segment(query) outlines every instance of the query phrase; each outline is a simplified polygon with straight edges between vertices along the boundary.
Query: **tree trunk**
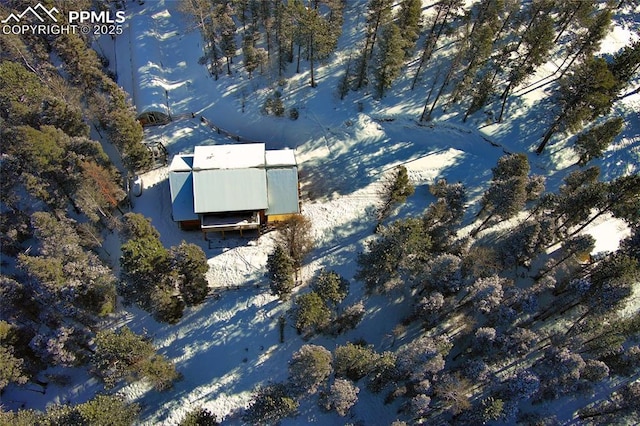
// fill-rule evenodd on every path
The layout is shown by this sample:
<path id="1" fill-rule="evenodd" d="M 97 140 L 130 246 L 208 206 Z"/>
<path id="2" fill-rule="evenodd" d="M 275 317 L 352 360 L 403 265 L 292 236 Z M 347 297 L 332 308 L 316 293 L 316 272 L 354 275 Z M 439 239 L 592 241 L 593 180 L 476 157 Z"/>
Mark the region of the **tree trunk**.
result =
<path id="1" fill-rule="evenodd" d="M 440 73 L 441 68 L 437 68 L 436 75 L 433 82 L 427 97 L 425 101 L 424 107 L 419 121 L 421 122 L 425 120 L 425 116 L 427 109 L 428 104 L 430 100 L 432 93 L 434 89 Z"/>
<path id="2" fill-rule="evenodd" d="M 312 33 L 310 40 L 310 48 L 309 46 L 310 52 L 310 65 L 311 83 L 311 87 L 314 88 L 317 86 L 315 81 L 314 68 L 314 60 L 313 39 L 313 35 Z"/>
<path id="3" fill-rule="evenodd" d="M 564 118 L 564 114 L 561 114 L 555 121 L 552 125 L 546 132 L 541 142 L 536 149 L 536 154 L 541 154 L 551 138 L 557 131 L 559 127 L 560 121 Z"/>
<path id="4" fill-rule="evenodd" d="M 425 40 L 425 44 L 423 50 L 417 70 L 411 85 L 411 90 L 413 90 L 423 66 L 426 61 L 428 61 L 433 50 L 433 46 L 432 45 L 436 43 L 433 39 L 434 32 L 439 20 L 442 9 L 439 9 L 433 24 Z"/>

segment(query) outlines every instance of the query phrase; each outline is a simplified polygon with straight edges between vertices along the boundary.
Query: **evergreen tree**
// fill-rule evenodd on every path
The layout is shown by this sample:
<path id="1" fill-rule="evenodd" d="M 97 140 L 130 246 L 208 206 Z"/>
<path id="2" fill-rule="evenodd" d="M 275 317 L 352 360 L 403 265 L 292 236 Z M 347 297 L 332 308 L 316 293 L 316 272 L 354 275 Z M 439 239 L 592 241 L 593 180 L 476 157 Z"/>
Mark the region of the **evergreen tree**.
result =
<path id="1" fill-rule="evenodd" d="M 493 176 L 490 187 L 485 193 L 481 201 L 482 208 L 478 215 L 485 215 L 484 221 L 472 231 L 472 237 L 486 227 L 489 222 L 497 218 L 500 221 L 506 220 L 518 214 L 532 197 L 527 191 L 529 182 L 528 174 L 529 170 L 529 164 L 526 155 L 522 154 L 513 154 L 500 157 L 497 166 L 493 169 Z"/>
<path id="2" fill-rule="evenodd" d="M 300 392 L 304 392 L 315 393 L 320 386 L 327 380 L 332 371 L 331 363 L 332 363 L 332 355 L 328 350 L 321 346 L 313 345 L 303 345 L 298 351 L 294 353 L 289 364 L 289 380 L 294 388 Z"/>
<path id="3" fill-rule="evenodd" d="M 236 53 L 237 46 L 236 45 L 236 27 L 232 17 L 234 12 L 230 4 L 228 4 L 218 6 L 216 11 L 217 17 L 220 27 L 220 48 L 226 60 L 227 68 L 227 73 L 231 76 L 231 64 Z"/>
<path id="4" fill-rule="evenodd" d="M 429 190 L 437 198 L 436 202 L 432 203 L 427 209 L 423 217 L 424 226 L 431 238 L 432 244 L 432 250 L 435 252 L 446 252 L 450 246 L 457 233 L 457 227 L 461 222 L 465 211 L 466 195 L 466 191 L 464 187 L 461 183 L 449 184 L 444 179 L 440 179 L 434 184 L 430 186 Z"/>
<path id="5" fill-rule="evenodd" d="M 536 151 L 539 155 L 542 152 L 553 134 L 559 130 L 576 130 L 584 123 L 592 120 L 609 111 L 616 95 L 616 80 L 603 59 L 591 57 L 579 66 L 575 71 L 564 78 L 561 82 L 559 97 L 560 111 L 555 120 L 544 136 Z"/>
<path id="6" fill-rule="evenodd" d="M 556 21 L 557 31 L 557 35 L 554 41 L 557 44 L 567 30 L 571 27 L 578 27 L 586 25 L 588 23 L 594 8 L 593 4 L 589 2 L 557 2 L 555 6 L 558 14 L 558 18 Z"/>
<path id="7" fill-rule="evenodd" d="M 328 392 L 319 401 L 320 405 L 327 411 L 335 410 L 340 416 L 346 416 L 350 408 L 357 402 L 358 398 L 359 388 L 354 385 L 348 380 L 337 378 L 331 386 Z"/>
<path id="8" fill-rule="evenodd" d="M 458 17 L 458 14 L 464 3 L 464 0 L 445 0 L 438 3 L 434 6 L 436 10 L 436 15 L 426 37 L 416 72 L 412 82 L 411 89 L 414 89 L 424 64 L 428 63 L 435 49 L 439 39 L 451 21 Z"/>
<path id="9" fill-rule="evenodd" d="M 617 82 L 616 92 L 620 92 L 631 80 L 637 74 L 640 69 L 640 40 L 637 40 L 630 45 L 626 46 L 615 54 L 612 61 L 609 65 L 610 70 Z"/>
<path id="10" fill-rule="evenodd" d="M 575 149 L 579 155 L 578 165 L 584 166 L 592 159 L 600 157 L 617 135 L 621 132 L 624 122 L 622 118 L 617 117 L 607 121 L 600 125 L 592 128 L 578 136 L 575 143 Z"/>
<path id="11" fill-rule="evenodd" d="M 330 271 L 322 270 L 318 276 L 314 281 L 311 288 L 327 303 L 335 307 L 344 300 L 348 293 L 349 289 L 349 281 L 344 278 L 334 271 Z"/>
<path id="12" fill-rule="evenodd" d="M 292 416 L 297 412 L 299 404 L 294 398 L 290 396 L 285 385 L 280 383 L 276 383 L 257 390 L 253 395 L 252 400 L 243 417 L 243 419 L 251 424 L 258 425 L 269 425 L 278 424 L 284 418 Z"/>
<path id="13" fill-rule="evenodd" d="M 438 381 L 434 383 L 434 392 L 435 396 L 449 411 L 455 415 L 457 415 L 471 408 L 471 405 L 468 394 L 472 384 L 465 378 L 460 375 L 445 373 L 440 377 Z"/>
<path id="14" fill-rule="evenodd" d="M 356 80 L 356 90 L 361 88 L 367 82 L 367 70 L 369 61 L 372 57 L 379 29 L 385 26 L 391 18 L 392 0 L 370 0 L 367 7 L 367 24 L 365 38 L 365 42 L 361 57 L 358 63 L 358 70 Z"/>
<path id="15" fill-rule="evenodd" d="M 23 370 L 24 360 L 15 356 L 13 350 L 9 345 L 5 346 L 3 339 L 0 342 L 0 391 L 4 390 L 10 383 L 23 384 L 27 382 L 28 378 Z"/>
<path id="16" fill-rule="evenodd" d="M 208 293 L 209 289 L 207 280 L 205 276 L 209 269 L 206 255 L 200 247 L 194 244 L 183 242 L 178 247 L 172 247 L 170 254 L 172 267 L 171 270 L 178 275 L 178 287 L 182 298 L 187 306 L 197 305 L 203 302 Z"/>
<path id="17" fill-rule="evenodd" d="M 270 280 L 270 285 L 271 293 L 278 296 L 281 300 L 287 300 L 295 285 L 293 278 L 294 270 L 294 262 L 281 245 L 277 245 L 272 253 L 268 256 L 267 263 L 267 274 Z"/>
<path id="18" fill-rule="evenodd" d="M 512 89 L 523 82 L 537 67 L 547 60 L 548 54 L 553 45 L 554 32 L 553 21 L 551 17 L 547 15 L 542 15 L 538 19 L 534 20 L 532 24 L 522 37 L 522 41 L 528 51 L 517 61 L 511 70 L 507 85 L 501 96 L 502 102 L 498 122 L 501 122 L 504 114 L 507 101 Z"/>
<path id="19" fill-rule="evenodd" d="M 244 37 L 242 49 L 244 57 L 244 66 L 249 75 L 249 78 L 251 78 L 254 71 L 261 65 L 262 59 L 259 54 L 255 47 L 255 36 L 251 34 L 248 34 Z"/>
<path id="20" fill-rule="evenodd" d="M 378 51 L 378 55 L 376 67 L 377 81 L 376 88 L 378 97 L 382 98 L 386 89 L 390 88 L 394 80 L 400 75 L 400 71 L 404 61 L 403 46 L 406 44 L 402 37 L 398 26 L 393 23 L 388 23 L 382 31 Z"/>
<path id="21" fill-rule="evenodd" d="M 478 5 L 474 13 L 473 8 L 471 18 L 472 24 L 470 28 L 468 22 L 463 28 L 464 33 L 460 41 L 464 45 L 465 55 L 462 62 L 462 74 L 452 93 L 451 103 L 457 103 L 466 92 L 472 87 L 479 69 L 492 53 L 496 33 L 499 29 L 499 12 L 505 6 L 500 2 L 496 2 L 496 0 L 482 0 Z"/>
<path id="22" fill-rule="evenodd" d="M 588 316 L 595 317 L 600 317 L 621 308 L 632 294 L 633 290 L 633 284 L 640 276 L 640 268 L 638 262 L 634 259 L 622 254 L 614 253 L 609 255 L 599 262 L 590 275 L 590 284 L 586 291 L 580 295 L 580 299 L 577 303 L 583 306 L 584 310 L 582 314 L 573 324 L 566 334 L 571 333 L 573 329 L 584 321 Z"/>
<path id="23" fill-rule="evenodd" d="M 216 420 L 216 416 L 209 411 L 208 409 L 200 407 L 188 412 L 186 416 L 180 421 L 179 426 L 218 426 L 220 423 Z"/>
<path id="24" fill-rule="evenodd" d="M 74 407 L 77 411 L 82 420 L 82 424 L 99 425 L 124 426 L 129 426 L 135 424 L 138 419 L 140 408 L 138 404 L 126 402 L 123 397 L 116 395 L 102 395 L 98 394 L 95 398 Z"/>
<path id="25" fill-rule="evenodd" d="M 169 254 L 158 238 L 133 238 L 122 245 L 120 263 L 124 280 L 121 286 L 121 291 L 126 301 L 140 304 L 145 309 L 152 309 L 151 296 L 160 282 L 161 284 L 168 274 Z"/>
<path id="26" fill-rule="evenodd" d="M 344 345 L 337 347 L 334 352 L 334 368 L 336 377 L 347 378 L 357 381 L 371 372 L 376 368 L 377 361 L 381 357 L 371 347 L 355 344 L 349 342 Z"/>
<path id="27" fill-rule="evenodd" d="M 576 52 L 569 60 L 569 55 L 558 69 L 562 69 L 566 61 L 570 60 L 560 75 L 563 76 L 568 71 L 576 60 L 580 58 L 585 58 L 588 60 L 599 48 L 601 42 L 607 34 L 611 24 L 612 14 L 611 10 L 607 8 L 597 13 L 588 23 L 586 30 L 583 34 L 579 34 L 569 47 L 569 52 Z"/>
<path id="28" fill-rule="evenodd" d="M 396 16 L 397 20 L 396 24 L 399 29 L 402 29 L 401 34 L 403 41 L 404 61 L 410 58 L 420 35 L 422 8 L 422 2 L 419 0 L 403 0 L 400 5 L 400 8 Z"/>
<path id="29" fill-rule="evenodd" d="M 321 331 L 328 325 L 331 318 L 331 312 L 326 305 L 322 298 L 316 292 L 310 292 L 296 298 L 295 325 L 299 333 L 312 333 Z"/>
<path id="30" fill-rule="evenodd" d="M 378 292 L 383 293 L 399 286 L 402 282 L 400 278 L 402 273 L 427 259 L 429 255 L 431 246 L 431 240 L 429 235 L 425 230 L 421 220 L 411 218 L 394 222 L 387 227 L 383 227 L 379 230 L 377 239 L 367 242 L 367 250 L 358 256 L 358 268 L 355 278 L 364 282 L 369 292 Z"/>
<path id="31" fill-rule="evenodd" d="M 135 334 L 126 326 L 116 331 L 108 330 L 101 331 L 96 334 L 95 341 L 96 348 L 92 360 L 97 373 L 104 381 L 107 387 L 112 387 L 123 379 L 131 380 L 148 379 L 160 390 L 168 388 L 171 382 L 178 378 L 175 368 L 165 357 L 156 354 L 153 345 L 145 338 Z"/>
<path id="32" fill-rule="evenodd" d="M 390 215 L 393 208 L 398 204 L 404 203 L 409 196 L 413 195 L 415 189 L 409 179 L 408 172 L 405 166 L 401 165 L 395 168 L 395 173 L 383 183 L 381 191 L 382 204 L 380 207 L 377 215 L 378 223 L 379 224 Z"/>

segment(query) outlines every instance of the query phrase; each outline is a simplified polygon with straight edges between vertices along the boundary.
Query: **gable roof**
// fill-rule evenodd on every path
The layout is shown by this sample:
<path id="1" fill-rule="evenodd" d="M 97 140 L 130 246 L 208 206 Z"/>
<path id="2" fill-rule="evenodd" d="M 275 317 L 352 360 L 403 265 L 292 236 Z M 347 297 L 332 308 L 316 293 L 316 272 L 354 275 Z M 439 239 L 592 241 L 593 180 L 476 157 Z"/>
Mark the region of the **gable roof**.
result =
<path id="1" fill-rule="evenodd" d="M 271 215 L 298 213 L 299 209 L 297 168 L 294 151 L 290 149 L 266 151 L 264 143 L 196 146 L 193 154 L 179 154 L 174 157 L 169 168 L 169 179 L 174 222 L 198 219 L 198 214 L 215 213 L 225 213 L 264 210 Z"/>
<path id="2" fill-rule="evenodd" d="M 251 144 L 217 145 L 203 146 L 196 146 L 194 149 L 194 157 L 193 170 L 227 169 L 264 168 L 265 164 L 265 143 L 253 143 Z"/>
<path id="3" fill-rule="evenodd" d="M 266 214 L 273 215 L 299 213 L 298 182 L 297 167 L 290 167 L 288 168 L 281 168 L 267 169 L 268 207 Z"/>
<path id="4" fill-rule="evenodd" d="M 282 149 L 280 150 L 271 150 L 265 151 L 265 163 L 267 168 L 276 167 L 286 167 L 297 166 L 295 155 L 293 150 L 289 149 Z"/>
<path id="5" fill-rule="evenodd" d="M 251 168 L 244 169 L 231 169 L 197 170 L 193 171 L 193 187 L 194 209 L 195 213 L 209 213 L 243 211 L 267 209 L 268 205 L 266 173 L 265 169 Z"/>
<path id="6" fill-rule="evenodd" d="M 198 216 L 194 210 L 193 175 L 191 170 L 191 166 L 193 159 L 193 155 L 176 155 L 173 159 L 170 168 L 169 178 L 172 207 L 172 216 L 174 221 L 182 221 L 197 220 Z"/>

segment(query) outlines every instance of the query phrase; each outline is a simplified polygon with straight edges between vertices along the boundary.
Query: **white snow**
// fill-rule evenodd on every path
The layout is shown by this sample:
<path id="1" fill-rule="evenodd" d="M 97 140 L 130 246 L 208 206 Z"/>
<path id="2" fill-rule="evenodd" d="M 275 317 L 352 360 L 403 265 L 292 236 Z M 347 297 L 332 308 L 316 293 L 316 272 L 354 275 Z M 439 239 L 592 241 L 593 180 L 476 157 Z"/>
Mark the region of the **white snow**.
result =
<path id="1" fill-rule="evenodd" d="M 340 60 L 317 69 L 317 78 L 323 90 L 309 89 L 306 71 L 279 88 L 286 106 L 299 109 L 298 121 L 263 116 L 259 110 L 272 89 L 262 87 L 278 78 L 267 75 L 249 80 L 235 68 L 233 77 L 222 76 L 216 83 L 197 62 L 202 53 L 199 33 L 184 33 L 184 22 L 172 1 L 149 2 L 138 12 L 162 18 L 165 26 L 179 35 L 165 40 L 165 52 L 182 52 L 163 59 L 166 70 L 176 70 L 170 79 L 186 82 L 169 95 L 173 110 L 194 111 L 197 117 L 180 120 L 163 127 L 145 130 L 147 139 L 161 140 L 172 154 L 193 152 L 194 146 L 233 143 L 198 120 L 200 115 L 222 129 L 251 141 L 265 141 L 267 149 L 291 148 L 300 169 L 303 198 L 302 213 L 311 220 L 316 247 L 298 278 L 305 284 L 323 268 L 333 269 L 352 281 L 349 303 L 362 299 L 362 284 L 353 281 L 356 256 L 372 233 L 381 182 L 399 163 L 406 166 L 417 191 L 396 214 L 400 216 L 421 213 L 432 199 L 427 186 L 440 178 L 467 185 L 472 213 L 491 176 L 491 168 L 504 152 L 526 151 L 550 120 L 539 105 L 547 86 L 524 94 L 506 122 L 476 130 L 473 118 L 468 126 L 439 121 L 421 127 L 415 120 L 421 112 L 412 106 L 425 94 L 408 92 L 408 77 L 383 101 L 374 101 L 367 93 L 350 93 L 342 103 L 332 93 L 344 65 Z M 166 246 L 185 240 L 201 245 L 209 259 L 208 280 L 221 297 L 189 311 L 177 326 L 158 325 L 145 314 L 133 309 L 129 325 L 137 330 L 149 330 L 161 352 L 174 359 L 184 378 L 170 392 L 156 393 L 140 382 L 123 387 L 121 391 L 130 400 L 144 404 L 142 419 L 145 424 L 176 424 L 189 409 L 204 406 L 223 419 L 239 422 L 235 414 L 248 405 L 253 387 L 287 379 L 286 365 L 292 354 L 304 343 L 288 325 L 285 344 L 278 343 L 277 319 L 291 306 L 270 296 L 264 275 L 267 256 L 274 246 L 273 233 L 204 241 L 198 233 L 181 232 L 171 220 L 166 169 L 158 169 L 143 176 L 147 188 L 133 209 L 151 218 Z M 378 350 L 389 350 L 394 343 L 392 328 L 407 313 L 400 294 L 395 301 L 376 297 L 365 298 L 367 316 L 359 328 L 336 339 L 314 337 L 313 342 L 331 348 L 350 340 L 364 338 Z M 397 418 L 394 406 L 384 406 L 381 395 L 373 395 L 362 386 L 358 401 L 351 416 L 368 424 L 388 424 Z M 535 172 L 551 176 L 549 189 L 553 190 L 561 183 L 558 172 L 576 162 L 571 150 L 566 148 L 560 157 L 552 152 L 547 160 L 530 156 Z M 627 230 L 617 221 L 603 220 L 585 230 L 597 238 L 597 251 L 614 249 Z M 346 420 L 320 411 L 313 403 L 304 403 L 299 418 L 285 420 L 283 424 L 317 423 L 336 424 Z M 346 28 L 357 25 L 362 16 L 355 14 L 364 1 L 359 1 L 347 8 Z M 540 79 L 554 72 L 552 66 L 540 70 Z M 345 51 L 350 38 L 348 31 L 340 42 Z M 533 118 L 538 110 L 538 122 L 527 124 L 521 120 Z M 621 156 L 621 167 L 633 167 Z M 614 33 L 617 41 L 624 35 L 617 28 Z"/>

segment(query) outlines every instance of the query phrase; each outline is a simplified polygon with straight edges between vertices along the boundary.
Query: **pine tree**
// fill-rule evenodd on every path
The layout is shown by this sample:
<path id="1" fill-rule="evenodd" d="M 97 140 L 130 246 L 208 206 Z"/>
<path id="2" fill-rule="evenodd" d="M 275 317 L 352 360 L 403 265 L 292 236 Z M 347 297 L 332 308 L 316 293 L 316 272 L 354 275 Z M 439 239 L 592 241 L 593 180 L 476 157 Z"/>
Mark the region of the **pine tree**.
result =
<path id="1" fill-rule="evenodd" d="M 402 284 L 400 277 L 402 273 L 422 262 L 430 255 L 431 240 L 423 225 L 422 220 L 413 218 L 392 222 L 388 227 L 381 227 L 378 233 L 378 239 L 372 240 L 367 243 L 367 250 L 358 256 L 358 268 L 355 278 L 364 282 L 369 292 L 377 292 L 384 293 Z"/>
<path id="2" fill-rule="evenodd" d="M 334 271 L 330 271 L 322 270 L 318 276 L 314 281 L 311 288 L 327 303 L 334 307 L 335 307 L 343 301 L 347 295 L 349 290 L 349 281 L 344 278 Z"/>
<path id="3" fill-rule="evenodd" d="M 232 17 L 234 12 L 229 3 L 225 5 L 219 5 L 216 12 L 220 27 L 221 34 L 220 37 L 220 48 L 226 60 L 227 66 L 227 73 L 231 76 L 231 64 L 236 53 L 237 46 L 235 41 L 236 37 L 236 27 Z"/>
<path id="4" fill-rule="evenodd" d="M 558 70 L 562 69 L 566 61 L 569 61 L 561 74 L 561 78 L 568 71 L 576 60 L 580 58 L 585 58 L 588 60 L 599 48 L 601 42 L 607 34 L 611 24 L 612 14 L 610 9 L 606 9 L 597 13 L 590 21 L 586 29 L 585 33 L 578 36 L 569 48 L 570 52 L 576 52 L 571 58 L 567 57 L 560 66 Z"/>
<path id="5" fill-rule="evenodd" d="M 294 353 L 289 363 L 289 380 L 294 388 L 300 392 L 315 393 L 320 386 L 327 380 L 333 370 L 331 364 L 333 358 L 331 352 L 321 346 L 308 344 L 302 346 L 298 351 Z"/>
<path id="6" fill-rule="evenodd" d="M 347 342 L 345 345 L 337 347 L 334 352 L 334 368 L 336 377 L 346 378 L 357 381 L 371 372 L 376 368 L 376 364 L 380 356 L 370 347 Z"/>
<path id="7" fill-rule="evenodd" d="M 555 120 L 545 134 L 536 150 L 538 154 L 542 153 L 547 143 L 558 130 L 576 130 L 584 123 L 592 120 L 609 111 L 616 96 L 616 80 L 603 59 L 591 57 L 577 67 L 575 71 L 564 78 L 561 82 L 559 97 L 560 111 Z"/>
<path id="8" fill-rule="evenodd" d="M 207 280 L 205 276 L 209 269 L 206 255 L 200 247 L 194 244 L 183 242 L 178 246 L 172 247 L 170 252 L 171 260 L 171 270 L 178 275 L 178 287 L 182 298 L 187 306 L 197 305 L 203 302 L 208 293 L 209 289 Z"/>
<path id="9" fill-rule="evenodd" d="M 433 21 L 432 25 L 426 37 L 420 58 L 418 67 L 412 82 L 411 91 L 415 88 L 416 83 L 423 67 L 431 58 L 440 37 L 446 28 L 450 23 L 450 21 L 458 17 L 458 14 L 464 3 L 464 0 L 445 0 L 435 4 L 436 12 L 436 16 Z"/>
<path id="10" fill-rule="evenodd" d="M 294 272 L 294 262 L 281 245 L 277 245 L 272 253 L 268 256 L 267 263 L 267 274 L 270 280 L 270 285 L 271 293 L 278 296 L 281 300 L 287 300 L 295 285 L 293 278 Z"/>
<path id="11" fill-rule="evenodd" d="M 640 69 L 640 40 L 637 40 L 630 45 L 626 46 L 614 55 L 613 60 L 609 65 L 610 70 L 617 82 L 616 92 L 620 92 L 631 80 L 637 74 Z"/>
<path id="12" fill-rule="evenodd" d="M 491 76 L 489 74 L 485 74 L 480 80 L 480 81 L 471 88 L 472 94 L 472 99 L 470 104 L 464 115 L 463 122 L 467 120 L 469 115 L 473 114 L 481 109 L 486 104 L 493 93 L 493 84 L 491 80 Z"/>
<path id="13" fill-rule="evenodd" d="M 390 88 L 394 80 L 400 75 L 400 71 L 404 61 L 403 47 L 405 43 L 402 37 L 398 26 L 393 23 L 389 23 L 383 28 L 379 43 L 376 68 L 376 77 L 377 82 L 376 87 L 378 97 L 382 98 L 386 89 Z"/>
<path id="14" fill-rule="evenodd" d="M 138 419 L 140 408 L 138 404 L 126 402 L 124 397 L 116 395 L 103 395 L 99 394 L 94 398 L 81 404 L 76 405 L 74 408 L 80 416 L 83 424 L 122 426 L 129 426 L 135 424 Z"/>
<path id="15" fill-rule="evenodd" d="M 554 41 L 557 44 L 570 26 L 580 26 L 584 25 L 588 22 L 593 11 L 594 5 L 589 2 L 582 2 L 557 2 L 556 7 L 558 14 L 558 18 L 556 21 L 557 31 L 557 35 Z"/>
<path id="16" fill-rule="evenodd" d="M 528 30 L 523 34 L 522 39 L 523 44 L 525 44 L 527 51 L 516 63 L 516 65 L 512 68 L 507 85 L 501 96 L 502 102 L 498 122 L 501 122 L 504 114 L 507 100 L 512 89 L 524 81 L 535 69 L 547 59 L 548 53 L 553 46 L 554 31 L 552 18 L 547 15 L 542 15 L 538 19 L 534 20 Z"/>
<path id="17" fill-rule="evenodd" d="M 395 167 L 395 173 L 387 180 L 383 184 L 381 191 L 382 204 L 379 209 L 377 216 L 378 224 L 388 217 L 396 205 L 404 203 L 409 196 L 413 195 L 415 189 L 413 185 L 411 184 L 406 167 L 402 165 Z"/>
<path id="18" fill-rule="evenodd" d="M 251 424 L 263 426 L 278 424 L 281 419 L 295 415 L 298 409 L 299 405 L 298 401 L 290 395 L 286 386 L 281 383 L 276 383 L 263 388 L 258 389 L 253 395 L 252 400 L 243 417 L 244 420 Z"/>
<path id="19" fill-rule="evenodd" d="M 364 47 L 362 51 L 362 55 L 358 62 L 358 69 L 356 83 L 356 90 L 360 89 L 367 81 L 367 68 L 372 57 L 379 29 L 387 24 L 391 18 L 391 14 L 392 0 L 370 0 L 367 9 L 367 23 Z"/>
<path id="20" fill-rule="evenodd" d="M 478 215 L 485 215 L 484 221 L 473 230 L 471 235 L 474 236 L 483 229 L 492 220 L 497 219 L 501 221 L 511 218 L 520 212 L 524 207 L 530 196 L 527 192 L 529 182 L 528 173 L 530 168 L 526 155 L 522 154 L 513 154 L 500 157 L 497 166 L 493 169 L 493 176 L 490 187 L 485 193 L 481 201 L 482 208 Z"/>
<path id="21" fill-rule="evenodd" d="M 6 346 L 3 342 L 0 346 L 0 391 L 4 390 L 6 386 L 12 383 L 23 384 L 27 382 L 28 378 L 23 370 L 24 360 L 15 356 L 12 347 Z"/>
<path id="22" fill-rule="evenodd" d="M 575 144 L 575 149 L 579 155 L 578 165 L 584 166 L 593 159 L 601 156 L 614 139 L 622 130 L 624 120 L 620 117 L 616 117 L 577 136 Z"/>
<path id="23" fill-rule="evenodd" d="M 132 332 L 127 326 L 116 331 L 104 330 L 97 333 L 95 339 L 96 348 L 92 360 L 97 373 L 104 381 L 107 387 L 112 387 L 122 379 L 135 380 L 149 378 L 156 387 L 162 389 L 166 388 L 170 382 L 176 380 L 178 376 L 172 363 L 161 356 L 155 354 L 155 350 L 149 340 Z"/>
<path id="24" fill-rule="evenodd" d="M 327 411 L 334 410 L 341 416 L 346 416 L 350 408 L 355 405 L 358 399 L 359 388 L 354 385 L 348 380 L 337 378 L 331 386 L 328 392 L 322 396 L 319 402 L 322 407 Z"/>
<path id="25" fill-rule="evenodd" d="M 215 415 L 211 413 L 208 409 L 200 407 L 188 412 L 186 416 L 181 420 L 178 426 L 219 426 L 220 424 L 217 420 Z"/>
<path id="26" fill-rule="evenodd" d="M 244 66 L 249 75 L 249 78 L 251 78 L 254 71 L 260 66 L 262 59 L 259 54 L 255 47 L 255 35 L 251 34 L 248 34 L 244 37 L 242 49 L 244 58 Z"/>
<path id="27" fill-rule="evenodd" d="M 437 198 L 436 202 L 432 203 L 425 212 L 423 219 L 424 226 L 431 238 L 432 242 L 432 250 L 436 252 L 446 252 L 448 248 L 451 244 L 457 232 L 457 227 L 462 220 L 465 211 L 466 195 L 466 191 L 463 185 L 459 183 L 449 184 L 444 179 L 440 179 L 434 184 L 430 186 L 429 191 Z"/>
<path id="28" fill-rule="evenodd" d="M 396 16 L 397 20 L 396 24 L 398 28 L 402 28 L 401 35 L 403 40 L 404 60 L 408 59 L 411 57 L 417 41 L 420 35 L 421 24 L 422 6 L 421 0 L 403 0 L 400 5 L 400 8 Z"/>
<path id="29" fill-rule="evenodd" d="M 321 331 L 328 325 L 331 318 L 331 312 L 326 305 L 325 301 L 315 292 L 310 292 L 296 298 L 295 325 L 298 332 L 307 334 Z"/>

